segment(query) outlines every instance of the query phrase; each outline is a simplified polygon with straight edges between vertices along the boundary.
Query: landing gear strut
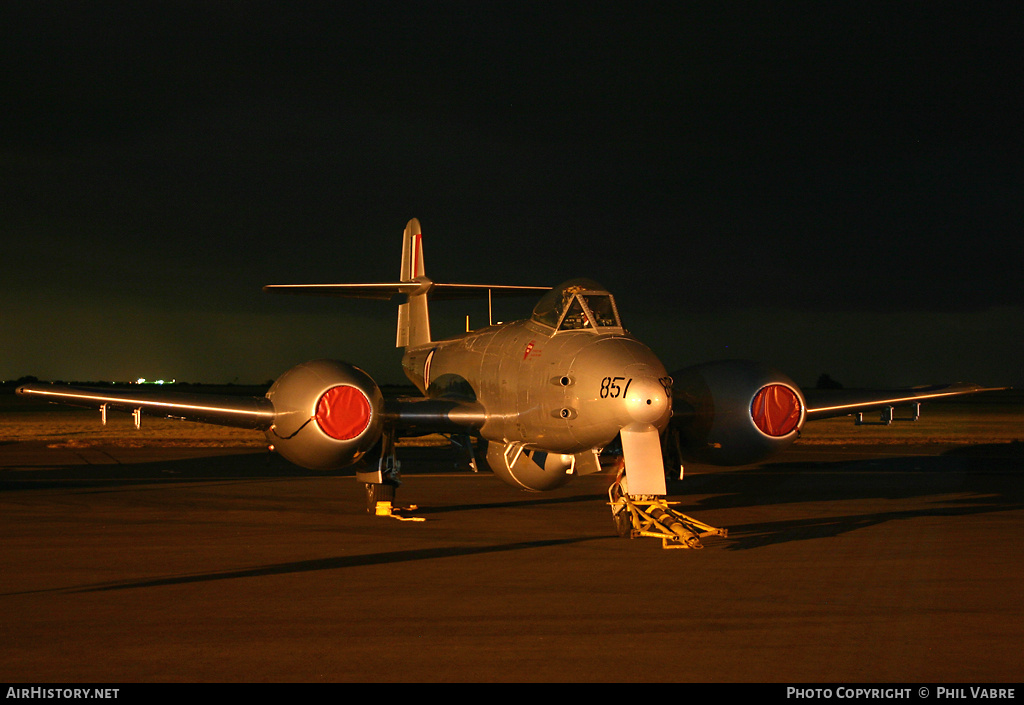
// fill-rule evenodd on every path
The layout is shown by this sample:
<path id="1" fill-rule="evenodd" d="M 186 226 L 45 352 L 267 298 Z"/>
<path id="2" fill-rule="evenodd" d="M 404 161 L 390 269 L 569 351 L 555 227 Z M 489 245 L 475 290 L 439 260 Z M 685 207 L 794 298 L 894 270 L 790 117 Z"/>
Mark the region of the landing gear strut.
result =
<path id="1" fill-rule="evenodd" d="M 663 496 L 632 496 L 628 494 L 624 476 L 621 472 L 609 489 L 609 498 L 617 532 L 622 538 L 653 537 L 662 539 L 663 548 L 704 548 L 699 539 L 709 536 L 727 537 L 727 530 L 713 527 L 672 509 L 670 505 L 678 503 L 667 502 Z"/>
<path id="2" fill-rule="evenodd" d="M 366 508 L 368 513 L 378 516 L 387 516 L 406 521 L 424 521 L 423 518 L 400 517 L 394 512 L 409 509 L 417 509 L 415 505 L 407 507 L 398 507 L 393 504 L 397 487 L 401 485 L 400 474 L 400 464 L 396 457 L 395 448 L 395 437 L 393 433 L 387 432 L 382 436 L 380 457 L 377 470 L 370 472 L 357 472 L 357 480 L 364 482 L 366 493 Z"/>

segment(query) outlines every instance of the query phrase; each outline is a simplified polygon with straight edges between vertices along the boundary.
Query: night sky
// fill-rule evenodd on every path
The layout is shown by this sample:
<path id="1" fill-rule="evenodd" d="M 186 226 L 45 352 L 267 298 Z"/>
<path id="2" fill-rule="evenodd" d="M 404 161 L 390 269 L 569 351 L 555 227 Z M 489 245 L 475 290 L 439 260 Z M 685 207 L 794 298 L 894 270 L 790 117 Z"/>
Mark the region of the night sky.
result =
<path id="1" fill-rule="evenodd" d="M 6 3 L 0 14 L 0 337 L 0 379 L 88 380 L 169 379 L 194 382 L 262 382 L 311 357 L 337 357 L 361 366 L 382 383 L 401 382 L 393 303 L 264 295 L 263 284 L 389 281 L 398 278 L 402 228 L 414 216 L 423 223 L 427 274 L 437 281 L 549 285 L 580 275 L 595 278 L 615 293 L 626 326 L 659 354 L 669 369 L 728 356 L 763 360 L 811 386 L 822 372 L 849 386 L 895 386 L 954 381 L 1024 385 L 1024 297 L 1021 285 L 1024 213 L 1024 13 L 1016 3 L 434 3 L 39 3 Z M 485 303 L 433 306 L 435 337 L 486 323 Z M 497 307 L 502 319 L 529 316 L 532 300 L 512 300 Z"/>

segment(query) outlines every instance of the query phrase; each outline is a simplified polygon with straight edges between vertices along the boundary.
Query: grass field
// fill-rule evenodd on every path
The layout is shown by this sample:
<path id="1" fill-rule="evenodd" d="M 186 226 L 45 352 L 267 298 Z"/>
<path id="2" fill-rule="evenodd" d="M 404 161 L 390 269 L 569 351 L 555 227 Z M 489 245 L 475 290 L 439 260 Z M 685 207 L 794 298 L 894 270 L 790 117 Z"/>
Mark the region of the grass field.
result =
<path id="1" fill-rule="evenodd" d="M 261 448 L 267 445 L 261 432 L 143 416 L 140 429 L 136 429 L 129 414 L 109 412 L 107 426 L 101 425 L 100 412 L 59 406 L 0 394 L 0 443 L 39 441 L 58 447 L 86 447 L 104 445 L 127 447 L 171 447 L 175 446 Z M 805 425 L 799 443 L 844 445 L 855 444 L 985 444 L 1024 441 L 1024 397 L 1018 392 L 1003 392 L 922 405 L 921 418 L 914 422 L 895 422 L 890 425 L 855 425 L 851 417 L 818 421 Z M 442 444 L 446 442 L 441 436 L 404 440 L 405 445 Z M 865 421 L 877 421 L 877 414 L 865 414 Z M 908 415 L 907 410 L 897 408 L 896 417 Z"/>

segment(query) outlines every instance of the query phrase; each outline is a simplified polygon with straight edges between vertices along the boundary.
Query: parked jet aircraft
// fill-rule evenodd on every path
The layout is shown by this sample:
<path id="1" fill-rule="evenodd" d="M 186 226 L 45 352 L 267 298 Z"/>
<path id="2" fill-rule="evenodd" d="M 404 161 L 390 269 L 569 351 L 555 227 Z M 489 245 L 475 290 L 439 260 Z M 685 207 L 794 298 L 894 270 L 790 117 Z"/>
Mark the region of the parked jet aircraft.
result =
<path id="1" fill-rule="evenodd" d="M 617 440 L 621 443 L 623 469 L 609 490 L 614 521 L 621 536 L 661 536 L 666 547 L 700 547 L 700 537 L 727 534 L 674 510 L 666 499 L 666 456 L 677 472 L 688 460 L 731 466 L 761 461 L 792 444 L 806 421 L 879 409 L 891 419 L 893 406 L 981 391 L 977 385 L 958 384 L 891 392 L 805 394 L 789 377 L 761 364 L 733 360 L 702 364 L 669 374 L 653 352 L 624 329 L 613 295 L 589 279 L 572 279 L 555 288 L 435 283 L 425 275 L 421 227 L 413 218 L 404 230 L 401 277 L 389 283 L 267 286 L 269 292 L 386 299 L 402 294 L 406 300 L 399 305 L 397 346 L 404 347 L 403 369 L 422 396 L 386 400 L 375 382 L 360 368 L 336 360 L 314 360 L 286 371 L 263 397 L 244 398 L 175 393 L 148 394 L 36 384 L 19 387 L 18 394 L 82 406 L 133 412 L 137 424 L 144 413 L 264 431 L 271 448 L 297 466 L 326 471 L 357 465 L 357 478 L 366 485 L 369 511 L 388 514 L 400 474 L 394 446 L 397 437 L 437 432 L 481 440 L 482 458 L 471 457 L 512 486 L 537 492 L 557 488 L 576 476 L 600 471 L 599 454 Z M 530 319 L 492 325 L 444 340 L 432 339 L 428 306 L 429 299 L 542 294 Z M 377 468 L 367 468 L 362 460 L 379 443 L 382 450 Z"/>

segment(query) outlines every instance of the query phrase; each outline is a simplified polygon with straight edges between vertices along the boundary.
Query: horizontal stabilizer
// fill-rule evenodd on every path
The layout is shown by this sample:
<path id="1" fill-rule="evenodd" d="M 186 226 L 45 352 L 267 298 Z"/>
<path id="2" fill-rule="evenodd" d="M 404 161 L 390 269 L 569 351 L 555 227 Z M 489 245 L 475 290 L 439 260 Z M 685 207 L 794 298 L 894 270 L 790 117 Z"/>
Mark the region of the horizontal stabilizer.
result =
<path id="1" fill-rule="evenodd" d="M 305 285 L 268 285 L 263 287 L 264 292 L 272 293 L 302 295 L 326 296 L 388 300 L 399 294 L 408 294 L 416 292 L 422 285 L 417 282 L 396 282 L 393 283 L 335 284 Z"/>
<path id="2" fill-rule="evenodd" d="M 289 285 L 268 285 L 263 287 L 263 291 L 271 293 L 326 296 L 388 300 L 397 295 L 427 293 L 430 299 L 448 300 L 478 298 L 495 297 L 539 296 L 552 287 L 546 287 L 473 284 L 435 283 L 423 278 L 416 281 L 404 282 L 349 284 Z"/>

